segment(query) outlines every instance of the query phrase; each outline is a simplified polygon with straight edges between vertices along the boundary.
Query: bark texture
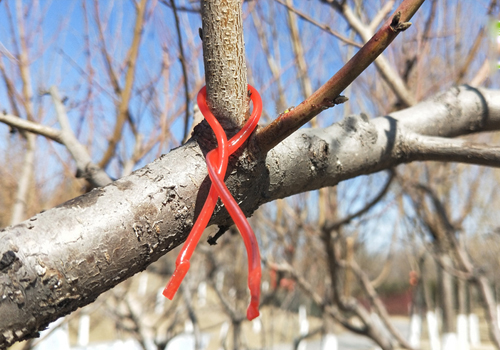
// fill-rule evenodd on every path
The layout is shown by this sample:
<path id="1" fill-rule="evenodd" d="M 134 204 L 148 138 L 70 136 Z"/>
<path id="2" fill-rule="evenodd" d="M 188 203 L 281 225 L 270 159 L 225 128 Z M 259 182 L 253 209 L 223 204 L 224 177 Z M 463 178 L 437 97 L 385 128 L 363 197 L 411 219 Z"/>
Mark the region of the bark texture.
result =
<path id="1" fill-rule="evenodd" d="M 0 346 L 4 347 L 16 341 L 34 336 L 51 322 L 95 300 L 100 294 L 145 268 L 185 240 L 208 191 L 209 185 L 204 157 L 203 140 L 195 137 L 185 145 L 174 150 L 128 176 L 37 215 L 17 225 L 5 228 L 0 233 Z M 435 154 L 408 147 L 415 134 L 442 138 L 500 129 L 500 91 L 464 87 L 454 88 L 431 100 L 399 112 L 370 120 L 364 116 L 349 116 L 341 122 L 324 129 L 301 129 L 266 154 L 244 152 L 236 161 L 231 163 L 226 183 L 248 216 L 262 204 L 280 198 L 326 186 L 332 186 L 343 180 L 393 167 L 399 164 L 416 160 L 433 160 Z M 229 224 L 227 212 L 219 207 L 212 219 L 211 224 Z M 500 166 L 500 160 L 494 160 L 489 165 Z M 260 149 L 254 143 L 252 149 Z"/>
<path id="2" fill-rule="evenodd" d="M 202 35 L 206 83 L 207 87 L 207 100 L 212 112 L 226 130 L 244 125 L 244 119 L 247 108 L 247 78 L 241 7 L 241 0 L 202 0 L 201 4 L 202 24 Z"/>

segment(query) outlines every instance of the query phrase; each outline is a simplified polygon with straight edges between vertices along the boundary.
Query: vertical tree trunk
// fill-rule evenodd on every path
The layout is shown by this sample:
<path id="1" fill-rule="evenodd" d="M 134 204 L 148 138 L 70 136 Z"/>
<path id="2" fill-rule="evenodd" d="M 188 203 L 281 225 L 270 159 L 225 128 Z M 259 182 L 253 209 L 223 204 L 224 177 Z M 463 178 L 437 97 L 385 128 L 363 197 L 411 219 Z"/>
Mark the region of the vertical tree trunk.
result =
<path id="1" fill-rule="evenodd" d="M 247 106 L 247 81 L 241 5 L 241 0 L 201 0 L 202 28 L 202 33 L 205 73 L 208 103 L 212 112 L 226 130 L 232 128 L 239 127 L 244 123 Z"/>
<path id="2" fill-rule="evenodd" d="M 438 269 L 440 296 L 441 306 L 442 310 L 443 322 L 442 330 L 443 334 L 455 332 L 454 300 L 453 285 L 453 281 L 452 276 L 448 273 L 447 273 L 440 265 Z M 447 266 L 451 267 L 452 263 L 451 259 L 447 254 L 443 254 L 442 262 Z"/>

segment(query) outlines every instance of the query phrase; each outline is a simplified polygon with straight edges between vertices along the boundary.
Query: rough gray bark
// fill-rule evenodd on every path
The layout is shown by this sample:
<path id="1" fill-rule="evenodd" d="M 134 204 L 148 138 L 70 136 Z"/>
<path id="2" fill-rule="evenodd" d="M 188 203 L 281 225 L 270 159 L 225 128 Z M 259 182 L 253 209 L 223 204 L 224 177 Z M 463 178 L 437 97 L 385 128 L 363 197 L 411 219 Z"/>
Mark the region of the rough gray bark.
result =
<path id="1" fill-rule="evenodd" d="M 231 128 L 239 127 L 244 124 L 244 119 L 247 108 L 247 78 L 244 41 L 243 36 L 243 25 L 241 9 L 241 0 L 201 0 L 202 35 L 206 83 L 207 87 L 207 100 L 212 112 L 222 125 L 226 131 Z"/>
<path id="2" fill-rule="evenodd" d="M 201 208 L 209 186 L 202 148 L 206 151 L 204 138 L 194 138 L 185 145 L 174 150 L 128 176 L 33 217 L 15 226 L 5 228 L 0 234 L 0 348 L 34 335 L 52 321 L 94 301 L 100 294 L 140 271 L 182 242 L 189 233 L 195 216 Z M 364 117 L 351 116 L 327 128 L 299 130 L 267 154 L 244 153 L 228 172 L 227 185 L 246 213 L 250 214 L 262 204 L 280 198 L 326 186 L 332 186 L 343 180 L 393 167 L 399 164 L 416 160 L 432 160 L 435 155 L 407 149 L 408 138 L 416 134 L 445 138 L 477 132 L 500 129 L 500 91 L 464 87 L 453 89 L 429 101 L 391 115 L 370 120 Z M 227 224 L 229 220 L 225 210 L 217 210 L 211 224 Z M 471 163 L 482 161 L 478 156 L 462 160 Z M 490 161 L 489 165 L 500 166 L 500 162 L 498 158 Z M 251 149 L 258 150 L 258 145 L 253 144 Z"/>

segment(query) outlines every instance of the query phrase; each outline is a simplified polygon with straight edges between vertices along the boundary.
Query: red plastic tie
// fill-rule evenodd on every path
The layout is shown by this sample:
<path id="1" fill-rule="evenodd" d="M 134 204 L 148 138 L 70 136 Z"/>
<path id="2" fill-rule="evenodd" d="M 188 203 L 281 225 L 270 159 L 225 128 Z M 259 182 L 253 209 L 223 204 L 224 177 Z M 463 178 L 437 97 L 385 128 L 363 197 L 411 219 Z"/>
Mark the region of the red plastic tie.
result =
<path id="1" fill-rule="evenodd" d="M 253 110 L 251 116 L 241 130 L 228 141 L 225 133 L 221 126 L 208 107 L 206 100 L 206 87 L 202 88 L 198 94 L 197 100 L 200 110 L 216 135 L 218 147 L 208 153 L 206 157 L 207 167 L 212 183 L 209 194 L 199 215 L 176 261 L 176 268 L 168 284 L 162 294 L 169 299 L 173 298 L 190 266 L 189 261 L 199 240 L 211 217 L 215 207 L 218 197 L 220 197 L 240 232 L 244 241 L 247 252 L 248 262 L 248 285 L 251 296 L 251 300 L 247 310 L 247 318 L 251 320 L 259 316 L 259 310 L 261 271 L 259 247 L 255 235 L 244 214 L 224 183 L 224 179 L 228 164 L 228 158 L 246 141 L 257 125 L 262 111 L 262 100 L 256 89 L 248 85 L 253 106 Z"/>

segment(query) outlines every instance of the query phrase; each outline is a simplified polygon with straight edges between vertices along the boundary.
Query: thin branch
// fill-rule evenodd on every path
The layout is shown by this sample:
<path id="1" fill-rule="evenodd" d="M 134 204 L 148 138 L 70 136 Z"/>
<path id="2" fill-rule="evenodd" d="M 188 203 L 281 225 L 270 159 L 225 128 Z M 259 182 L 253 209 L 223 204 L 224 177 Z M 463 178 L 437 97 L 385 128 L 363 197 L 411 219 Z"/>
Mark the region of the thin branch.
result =
<path id="1" fill-rule="evenodd" d="M 185 6 L 178 6 L 176 7 L 177 11 L 189 12 L 192 13 L 198 13 L 198 15 L 201 11 L 200 9 L 196 8 L 189 8 Z M 167 2 L 167 0 L 160 0 L 160 3 L 170 8 L 174 8 L 174 6 L 170 3 Z"/>
<path id="2" fill-rule="evenodd" d="M 36 136 L 29 133 L 23 135 L 26 139 L 26 147 L 21 172 L 18 179 L 18 184 L 11 216 L 10 224 L 16 224 L 22 220 L 26 213 L 27 203 L 27 198 L 29 191 L 30 184 L 34 174 L 35 148 Z M 20 49 L 19 54 L 18 69 L 19 67 L 22 83 L 22 102 L 28 120 L 34 121 L 33 95 L 31 78 L 29 69 L 27 41 L 25 33 L 22 0 L 16 1 L 16 10 Z"/>
<path id="3" fill-rule="evenodd" d="M 335 222 L 329 222 L 325 223 L 325 230 L 330 231 L 336 230 L 342 226 L 349 223 L 354 219 L 362 215 L 367 212 L 384 197 L 388 190 L 395 176 L 394 170 L 389 169 L 390 176 L 385 185 L 376 197 L 365 205 L 365 206 L 356 212 L 342 219 Z"/>
<path id="4" fill-rule="evenodd" d="M 334 36 L 343 42 L 350 45 L 360 48 L 362 47 L 362 45 L 346 37 L 331 29 L 331 27 L 327 25 L 319 23 L 311 17 L 304 13 L 298 10 L 294 7 L 288 4 L 282 0 L 274 0 L 288 8 L 288 10 L 293 12 L 306 21 L 312 24 L 330 34 Z"/>
<path id="5" fill-rule="evenodd" d="M 387 15 L 391 12 L 395 2 L 395 0 L 388 0 L 384 5 L 377 13 L 373 18 L 368 27 L 371 32 L 375 32 L 375 31 L 379 25 Z"/>
<path id="6" fill-rule="evenodd" d="M 109 141 L 108 147 L 98 165 L 102 168 L 106 167 L 115 153 L 117 143 L 121 140 L 123 126 L 127 117 L 130 119 L 129 110 L 129 105 L 131 97 L 135 74 L 137 60 L 140 42 L 142 37 L 146 6 L 148 0 L 141 0 L 138 6 L 133 38 L 130 48 L 127 54 L 127 71 L 125 79 L 125 85 L 122 91 L 117 91 L 118 83 L 111 73 L 112 80 L 115 90 L 120 96 L 120 102 L 118 108 L 118 113 L 116 122 L 112 137 Z M 111 69 L 111 64 L 108 56 L 107 59 L 109 69 Z"/>
<path id="7" fill-rule="evenodd" d="M 283 263 L 277 264 L 278 263 L 267 262 L 268 268 L 278 271 L 285 272 L 289 273 L 292 278 L 296 281 L 300 288 L 313 299 L 316 304 L 321 307 L 326 311 L 340 323 L 346 328 L 356 333 L 365 335 L 367 334 L 367 330 L 366 326 L 362 327 L 357 326 L 349 322 L 349 320 L 342 316 L 340 312 L 335 308 L 331 305 L 327 304 L 327 301 L 323 299 L 320 295 L 315 292 L 313 287 L 311 286 L 309 282 L 305 280 L 303 276 L 299 275 L 293 267 L 287 263 Z"/>
<path id="8" fill-rule="evenodd" d="M 0 121 L 14 128 L 43 136 L 66 147 L 72 156 L 76 163 L 79 176 L 83 177 L 89 181 L 94 187 L 100 187 L 108 184 L 112 181 L 102 169 L 92 162 L 91 158 L 86 149 L 77 139 L 71 129 L 66 112 L 55 87 L 51 87 L 50 90 L 60 126 L 63 130 L 59 130 L 11 115 L 5 114 L 0 114 Z"/>
<path id="9" fill-rule="evenodd" d="M 313 91 L 311 81 L 307 69 L 308 67 L 304 56 L 304 52 L 295 14 L 291 9 L 293 2 L 292 0 L 286 0 L 288 9 L 287 13 L 288 25 L 290 30 L 292 42 L 292 46 L 295 58 L 297 64 L 298 76 L 302 91 L 303 95 L 303 98 L 307 98 L 308 96 L 312 95 Z"/>
<path id="10" fill-rule="evenodd" d="M 185 115 L 184 126 L 183 139 L 186 139 L 188 131 L 189 114 L 189 108 L 190 100 L 188 82 L 188 75 L 186 65 L 186 60 L 184 52 L 182 34 L 180 27 L 180 23 L 175 2 L 174 0 L 170 0 L 171 6 L 174 16 L 180 54 L 179 58 L 181 65 L 182 69 L 184 86 L 185 100 Z"/>
<path id="11" fill-rule="evenodd" d="M 283 86 L 281 82 L 282 71 L 279 66 L 279 63 L 271 53 L 264 29 L 264 27 L 261 22 L 259 16 L 256 11 L 251 11 L 251 15 L 253 23 L 257 33 L 263 51 L 264 51 L 267 62 L 277 86 L 278 105 L 277 106 L 278 110 L 284 110 L 286 107 L 286 102 L 285 95 L 283 91 Z"/>
<path id="12" fill-rule="evenodd" d="M 376 291 L 370 282 L 366 275 L 355 261 L 348 263 L 342 260 L 340 263 L 345 269 L 346 266 L 350 267 L 357 277 L 371 301 L 371 304 L 374 306 L 377 313 L 380 317 L 384 325 L 391 334 L 400 344 L 403 348 L 410 349 L 414 349 L 405 339 L 389 320 L 389 315 L 385 307 L 379 297 Z"/>
<path id="13" fill-rule="evenodd" d="M 484 38 L 486 33 L 485 26 L 482 26 L 480 29 L 472 46 L 456 78 L 457 82 L 461 82 L 466 73 L 469 69 L 473 60 L 476 56 L 479 51 L 480 45 Z M 496 6 L 498 0 L 491 0 L 488 7 L 487 16 L 491 16 Z"/>
<path id="14" fill-rule="evenodd" d="M 102 168 L 92 162 L 91 157 L 84 146 L 78 141 L 71 128 L 64 106 L 61 101 L 57 88 L 53 86 L 49 89 L 55 108 L 58 120 L 61 127 L 60 138 L 61 142 L 65 145 L 75 161 L 78 171 L 78 176 L 83 177 L 89 181 L 94 187 L 102 187 L 112 182 L 111 178 L 106 173 Z"/>
<path id="15" fill-rule="evenodd" d="M 30 121 L 21 118 L 13 115 L 0 113 L 0 121 L 14 128 L 34 133 L 39 135 L 44 136 L 58 143 L 62 144 L 61 133 L 59 130 Z"/>
<path id="16" fill-rule="evenodd" d="M 375 61 L 375 65 L 382 77 L 399 99 L 405 106 L 410 106 L 415 105 L 416 101 L 399 74 L 393 67 L 384 55 L 381 54 Z M 351 27 L 359 34 L 364 42 L 368 42 L 373 35 L 373 32 L 370 27 L 362 23 L 361 19 L 355 15 L 351 8 L 344 2 L 341 4 L 336 1 L 326 0 L 320 0 L 323 2 L 329 3 L 332 7 L 342 14 Z M 400 7 L 404 5 L 401 3 Z"/>
<path id="17" fill-rule="evenodd" d="M 324 331 L 324 327 L 322 326 L 320 326 L 305 334 L 301 335 L 300 335 L 293 340 L 293 349 L 295 350 L 299 349 L 299 346 L 302 341 L 306 339 L 314 336 Z"/>
<path id="18" fill-rule="evenodd" d="M 354 57 L 350 60 L 327 82 L 321 87 L 311 96 L 294 109 L 280 116 L 268 126 L 260 130 L 257 134 L 257 143 L 262 151 L 267 152 L 287 137 L 322 111 L 331 107 L 339 103 L 345 102 L 345 100 L 339 100 L 339 94 L 373 62 L 388 46 L 405 26 L 407 22 L 414 14 L 422 4 L 424 0 L 405 0 L 398 8 L 396 12 L 399 16 L 394 16 L 382 26 L 380 30 L 356 53 Z"/>

